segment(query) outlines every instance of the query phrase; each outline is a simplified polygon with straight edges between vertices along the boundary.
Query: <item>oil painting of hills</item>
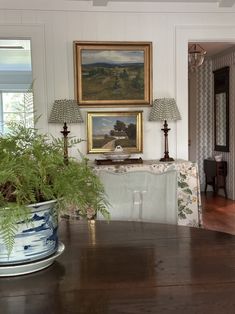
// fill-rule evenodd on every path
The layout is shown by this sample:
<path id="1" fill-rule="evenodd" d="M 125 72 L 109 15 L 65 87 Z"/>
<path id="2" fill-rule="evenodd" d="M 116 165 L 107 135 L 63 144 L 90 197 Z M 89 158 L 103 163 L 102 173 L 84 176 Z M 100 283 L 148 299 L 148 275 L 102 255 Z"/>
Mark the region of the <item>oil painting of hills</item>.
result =
<path id="1" fill-rule="evenodd" d="M 83 49 L 81 53 L 81 64 L 82 86 L 82 99 L 85 100 L 122 100 L 145 100 L 144 89 L 145 83 L 144 80 L 145 76 L 144 73 L 145 69 L 144 60 L 144 50 L 105 50 L 96 49 L 98 50 Z"/>

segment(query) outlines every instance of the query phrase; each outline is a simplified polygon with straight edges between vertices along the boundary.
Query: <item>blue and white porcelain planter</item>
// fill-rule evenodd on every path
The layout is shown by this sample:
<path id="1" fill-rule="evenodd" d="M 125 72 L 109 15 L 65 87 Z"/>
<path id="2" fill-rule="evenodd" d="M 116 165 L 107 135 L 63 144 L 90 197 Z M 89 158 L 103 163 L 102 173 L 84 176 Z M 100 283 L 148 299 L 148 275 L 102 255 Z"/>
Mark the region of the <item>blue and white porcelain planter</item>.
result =
<path id="1" fill-rule="evenodd" d="M 57 251 L 58 247 L 58 237 L 57 233 L 58 225 L 58 220 L 55 208 L 56 202 L 57 201 L 54 200 L 30 205 L 29 206 L 32 210 L 30 217 L 30 223 L 26 223 L 23 221 L 18 221 L 18 230 L 15 236 L 15 240 L 13 249 L 9 257 L 8 252 L 4 244 L 4 242 L 0 234 L 0 265 L 8 265 L 32 262 L 38 260 L 43 259 L 53 254 Z"/>

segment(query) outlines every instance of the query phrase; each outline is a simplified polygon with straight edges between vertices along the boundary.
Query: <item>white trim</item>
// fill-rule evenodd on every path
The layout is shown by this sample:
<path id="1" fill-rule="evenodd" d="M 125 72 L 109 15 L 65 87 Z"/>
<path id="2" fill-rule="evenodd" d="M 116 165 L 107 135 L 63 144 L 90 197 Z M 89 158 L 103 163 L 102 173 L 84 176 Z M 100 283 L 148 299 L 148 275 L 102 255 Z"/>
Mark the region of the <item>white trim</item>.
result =
<path id="1" fill-rule="evenodd" d="M 93 0 L 93 6 L 107 6 L 108 2 L 108 0 Z"/>
<path id="2" fill-rule="evenodd" d="M 80 12 L 112 12 L 125 13 L 129 12 L 136 13 L 204 13 L 231 13 L 235 12 L 235 6 L 219 6 L 218 0 L 211 0 L 203 2 L 197 0 L 191 1 L 193 2 L 187 0 L 175 2 L 169 1 L 142 0 L 143 1 L 137 0 L 133 1 L 123 0 L 113 1 L 109 0 L 51 0 L 47 1 L 43 0 L 34 1 L 30 0 L 22 0 L 18 1 L 0 0 L 0 10 L 9 10 L 13 11 L 20 10 L 20 11 L 24 10 L 45 11 L 45 12 L 52 11 L 57 12 L 61 11 Z M 107 1 L 107 5 L 99 5 L 99 2 L 104 4 Z M 222 0 L 226 2 L 230 0 Z"/>
<path id="3" fill-rule="evenodd" d="M 234 5 L 235 1 L 235 0 L 219 0 L 218 2 L 218 6 L 221 7 L 232 7 Z"/>

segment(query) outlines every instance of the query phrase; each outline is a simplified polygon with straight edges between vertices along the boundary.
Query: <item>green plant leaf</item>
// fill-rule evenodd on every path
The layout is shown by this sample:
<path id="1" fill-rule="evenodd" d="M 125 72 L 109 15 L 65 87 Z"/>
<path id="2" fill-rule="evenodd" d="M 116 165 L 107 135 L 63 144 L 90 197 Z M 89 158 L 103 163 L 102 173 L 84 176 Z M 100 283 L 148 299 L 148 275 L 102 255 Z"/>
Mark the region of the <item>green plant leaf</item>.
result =
<path id="1" fill-rule="evenodd" d="M 0 232 L 8 249 L 8 253 L 12 251 L 14 235 L 17 231 L 16 225 L 18 220 L 22 220 L 27 221 L 29 213 L 27 205 L 53 199 L 58 199 L 58 212 L 68 212 L 72 209 L 76 209 L 84 217 L 88 217 L 88 212 L 94 212 L 95 216 L 99 211 L 105 218 L 109 219 L 109 214 L 107 209 L 108 203 L 104 188 L 99 178 L 94 172 L 92 168 L 88 166 L 88 159 L 80 154 L 81 161 L 70 158 L 67 166 L 64 162 L 64 144 L 61 139 L 51 138 L 44 134 L 39 133 L 37 129 L 27 127 L 21 123 L 18 124 L 12 123 L 10 129 L 10 133 L 0 137 L 0 209 L 1 213 L 0 222 Z M 69 140 L 69 145 L 73 146 L 79 144 L 82 140 L 73 138 Z"/>

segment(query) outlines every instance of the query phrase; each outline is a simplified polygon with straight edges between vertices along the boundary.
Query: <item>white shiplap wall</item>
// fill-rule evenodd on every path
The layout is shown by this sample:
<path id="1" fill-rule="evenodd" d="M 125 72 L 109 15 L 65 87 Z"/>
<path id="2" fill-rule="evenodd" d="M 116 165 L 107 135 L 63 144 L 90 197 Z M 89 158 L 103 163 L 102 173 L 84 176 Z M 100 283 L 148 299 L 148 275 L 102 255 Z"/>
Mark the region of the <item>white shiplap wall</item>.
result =
<path id="1" fill-rule="evenodd" d="M 183 120 L 176 122 L 169 122 L 170 129 L 169 140 L 170 156 L 177 158 L 188 159 L 188 116 L 187 45 L 188 41 L 197 40 L 217 40 L 225 38 L 225 41 L 235 40 L 235 13 L 233 8 L 219 9 L 213 4 L 174 5 L 150 3 L 131 5 L 127 2 L 117 2 L 109 3 L 107 7 L 93 7 L 91 1 L 24 1 L 20 2 L 16 1 L 0 1 L 0 35 L 4 36 L 3 26 L 7 28 L 13 25 L 19 30 L 36 28 L 40 29 L 40 35 L 34 40 L 35 44 L 33 48 L 34 62 L 34 73 L 38 82 L 36 104 L 39 112 L 43 113 L 42 129 L 58 136 L 61 126 L 48 125 L 47 116 L 55 99 L 62 98 L 72 98 L 74 94 L 73 85 L 73 57 L 72 44 L 73 40 L 116 41 L 151 41 L 153 45 L 153 97 L 175 97 Z M 157 159 L 163 156 L 163 138 L 161 130 L 161 123 L 148 121 L 150 107 L 138 108 L 144 110 L 144 159 Z M 71 126 L 71 134 L 86 138 L 86 128 L 85 124 Z M 82 152 L 86 154 L 86 143 L 82 143 L 79 147 Z M 82 110 L 82 114 L 85 119 L 87 108 Z M 10 35 L 14 37 L 14 27 Z M 92 159 L 98 156 L 88 156 Z M 38 54 L 37 59 L 34 54 Z"/>

